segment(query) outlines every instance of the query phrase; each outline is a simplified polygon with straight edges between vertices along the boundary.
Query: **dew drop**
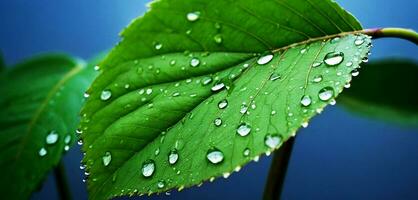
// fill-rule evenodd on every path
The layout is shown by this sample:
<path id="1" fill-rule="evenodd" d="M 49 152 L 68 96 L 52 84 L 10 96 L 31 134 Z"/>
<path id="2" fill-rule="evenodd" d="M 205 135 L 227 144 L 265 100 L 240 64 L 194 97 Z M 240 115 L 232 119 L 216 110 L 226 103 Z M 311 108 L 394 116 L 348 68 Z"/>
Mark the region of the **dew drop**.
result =
<path id="1" fill-rule="evenodd" d="M 150 177 L 154 174 L 155 170 L 155 162 L 153 160 L 149 159 L 150 160 L 147 160 L 143 162 L 141 171 L 143 176 L 146 178 Z"/>
<path id="2" fill-rule="evenodd" d="M 172 149 L 169 154 L 168 156 L 168 160 L 169 164 L 174 165 L 176 162 L 177 164 L 178 158 L 179 160 L 179 155 L 177 149 Z"/>
<path id="3" fill-rule="evenodd" d="M 161 181 L 158 181 L 157 186 L 160 190 L 161 189 L 165 187 L 165 182 L 163 180 L 159 180 Z"/>
<path id="4" fill-rule="evenodd" d="M 245 148 L 243 152 L 243 155 L 246 157 L 250 155 L 251 151 L 249 148 Z"/>
<path id="5" fill-rule="evenodd" d="M 243 137 L 248 135 L 251 131 L 251 126 L 245 123 L 240 124 L 237 128 L 237 132 L 236 130 L 237 134 L 239 134 L 240 136 L 244 136 Z"/>
<path id="6" fill-rule="evenodd" d="M 94 65 L 94 70 L 97 71 L 101 70 L 100 69 L 100 66 L 96 65 L 95 67 Z"/>
<path id="7" fill-rule="evenodd" d="M 90 94 L 86 92 L 83 94 L 84 98 L 88 98 L 90 95 Z"/>
<path id="8" fill-rule="evenodd" d="M 162 47 L 163 46 L 162 43 L 159 43 L 157 41 L 154 45 L 154 47 L 156 50 L 160 50 Z"/>
<path id="9" fill-rule="evenodd" d="M 280 136 L 279 135 L 269 134 L 265 136 L 265 145 L 270 148 L 272 149 L 277 148 L 280 144 L 282 140 Z"/>
<path id="10" fill-rule="evenodd" d="M 364 39 L 360 37 L 357 37 L 354 42 L 355 45 L 358 46 L 362 45 L 364 43 Z"/>
<path id="11" fill-rule="evenodd" d="M 69 145 L 65 145 L 64 147 L 64 151 L 68 151 L 70 149 Z"/>
<path id="12" fill-rule="evenodd" d="M 301 99 L 301 101 L 300 101 L 302 105 L 306 107 L 307 106 L 311 105 L 312 101 L 310 96 L 308 95 L 304 95 Z"/>
<path id="13" fill-rule="evenodd" d="M 313 82 L 318 83 L 322 81 L 323 77 L 322 75 L 318 75 L 313 78 Z"/>
<path id="14" fill-rule="evenodd" d="M 201 61 L 197 58 L 192 58 L 190 62 L 190 66 L 192 67 L 196 67 L 199 66 L 200 62 Z"/>
<path id="15" fill-rule="evenodd" d="M 102 157 L 102 162 L 104 166 L 108 166 L 110 164 L 112 157 L 110 152 L 108 150 Z"/>
<path id="16" fill-rule="evenodd" d="M 348 67 L 351 67 L 353 64 L 354 63 L 350 61 L 346 63 L 347 68 Z"/>
<path id="17" fill-rule="evenodd" d="M 101 97 L 100 95 L 101 100 L 105 101 L 111 98 L 111 94 L 112 95 L 110 90 L 103 90 L 101 93 Z"/>
<path id="18" fill-rule="evenodd" d="M 176 64 L 176 60 L 172 60 L 169 62 L 170 66 L 174 66 Z"/>
<path id="19" fill-rule="evenodd" d="M 323 63 L 321 62 L 315 62 L 312 64 L 312 68 L 313 66 L 314 68 L 319 66 Z"/>
<path id="20" fill-rule="evenodd" d="M 257 64 L 262 65 L 264 65 L 270 62 L 273 58 L 273 54 L 269 54 L 261 57 L 257 60 Z"/>
<path id="21" fill-rule="evenodd" d="M 221 118 L 216 118 L 214 121 L 215 126 L 219 126 L 218 127 L 222 125 L 222 121 Z"/>
<path id="22" fill-rule="evenodd" d="M 207 152 L 207 156 L 206 156 L 210 163 L 211 162 L 213 164 L 217 164 L 221 163 L 224 159 L 224 157 L 223 153 L 219 150 L 215 148 L 213 149 L 212 149 Z"/>
<path id="23" fill-rule="evenodd" d="M 201 81 L 202 85 L 207 85 L 211 83 L 212 82 L 212 78 L 210 77 L 204 77 L 204 79 L 203 77 Z"/>
<path id="24" fill-rule="evenodd" d="M 226 99 L 222 99 L 224 100 L 219 101 L 218 106 L 218 108 L 223 109 L 227 107 L 228 105 L 228 101 Z"/>
<path id="25" fill-rule="evenodd" d="M 151 94 L 153 90 L 150 88 L 146 90 L 146 94 L 149 95 Z"/>
<path id="26" fill-rule="evenodd" d="M 344 53 L 342 52 L 331 52 L 327 54 L 326 55 L 324 58 L 324 62 L 329 66 L 335 66 L 340 64 L 344 59 Z"/>
<path id="27" fill-rule="evenodd" d="M 247 112 L 248 108 L 248 106 L 244 104 L 243 103 L 240 109 L 240 113 L 243 114 L 245 114 Z"/>
<path id="28" fill-rule="evenodd" d="M 281 75 L 277 73 L 272 73 L 270 77 L 270 80 L 273 81 L 280 79 L 281 79 Z"/>
<path id="29" fill-rule="evenodd" d="M 191 22 L 197 21 L 198 20 L 200 16 L 200 12 L 196 11 L 197 12 L 191 12 L 186 15 L 187 20 Z"/>
<path id="30" fill-rule="evenodd" d="M 71 135 L 66 135 L 64 139 L 64 143 L 67 144 L 69 144 L 71 141 Z"/>
<path id="31" fill-rule="evenodd" d="M 59 136 L 57 132 L 54 130 L 52 130 L 46 137 L 46 143 L 49 144 L 55 144 L 58 140 Z"/>
<path id="32" fill-rule="evenodd" d="M 45 157 L 43 156 L 47 155 L 47 150 L 43 147 L 38 151 L 38 155 L 41 157 Z"/>
<path id="33" fill-rule="evenodd" d="M 329 87 L 325 87 L 321 89 L 318 94 L 319 99 L 323 101 L 327 101 L 331 99 L 333 97 L 334 93 L 334 92 L 333 88 Z"/>
<path id="34" fill-rule="evenodd" d="M 214 39 L 215 43 L 220 44 L 222 43 L 223 39 L 221 35 L 220 34 L 216 34 L 218 35 L 215 35 L 213 39 Z"/>
<path id="35" fill-rule="evenodd" d="M 221 82 L 222 83 L 218 83 L 211 88 L 211 90 L 215 92 L 220 90 L 224 88 L 225 86 L 225 84 Z"/>
<path id="36" fill-rule="evenodd" d="M 354 77 L 358 76 L 359 75 L 359 71 L 356 69 L 355 69 L 351 71 L 351 75 Z"/>

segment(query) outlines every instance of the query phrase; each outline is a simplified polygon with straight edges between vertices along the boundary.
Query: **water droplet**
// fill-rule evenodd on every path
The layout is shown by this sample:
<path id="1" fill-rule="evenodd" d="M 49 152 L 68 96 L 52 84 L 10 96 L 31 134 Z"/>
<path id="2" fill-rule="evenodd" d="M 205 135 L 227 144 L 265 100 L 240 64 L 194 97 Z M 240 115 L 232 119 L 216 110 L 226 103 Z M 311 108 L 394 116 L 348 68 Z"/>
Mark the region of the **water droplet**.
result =
<path id="1" fill-rule="evenodd" d="M 213 164 L 217 164 L 223 161 L 224 160 L 224 156 L 222 152 L 219 150 L 215 148 L 213 149 L 212 149 L 207 152 L 207 156 L 206 156 L 209 161 Z"/>
<path id="2" fill-rule="evenodd" d="M 101 100 L 105 101 L 111 98 L 111 94 L 112 95 L 110 90 L 103 90 L 100 97 L 101 99 Z"/>
<path id="3" fill-rule="evenodd" d="M 329 102 L 330 105 L 335 105 L 336 104 L 336 100 L 335 99 L 331 99 Z"/>
<path id="4" fill-rule="evenodd" d="M 222 121 L 221 118 L 216 118 L 214 121 L 215 126 L 219 126 L 218 127 L 222 125 Z"/>
<path id="5" fill-rule="evenodd" d="M 257 64 L 262 65 L 264 65 L 270 62 L 273 58 L 273 54 L 269 54 L 261 57 L 257 60 Z"/>
<path id="6" fill-rule="evenodd" d="M 300 53 L 303 54 L 308 50 L 305 48 L 304 48 L 300 50 Z"/>
<path id="7" fill-rule="evenodd" d="M 225 178 L 225 179 L 229 177 L 230 175 L 230 173 L 226 172 L 224 173 L 223 174 L 223 178 Z"/>
<path id="8" fill-rule="evenodd" d="M 215 35 L 213 39 L 214 39 L 214 40 L 217 44 L 221 44 L 223 40 L 222 36 L 220 34 L 216 34 L 218 35 Z"/>
<path id="9" fill-rule="evenodd" d="M 277 73 L 272 73 L 270 77 L 270 80 L 273 81 L 278 80 L 276 79 L 281 79 L 281 75 Z"/>
<path id="10" fill-rule="evenodd" d="M 200 16 L 200 12 L 196 11 L 197 12 L 191 12 L 186 15 L 187 20 L 191 22 L 197 21 L 198 20 Z"/>
<path id="11" fill-rule="evenodd" d="M 354 63 L 350 61 L 346 63 L 347 68 L 348 67 L 351 67 L 353 64 Z"/>
<path id="12" fill-rule="evenodd" d="M 55 144 L 58 140 L 59 135 L 58 134 L 54 129 L 53 131 L 49 131 L 51 132 L 46 136 L 46 143 L 49 144 Z"/>
<path id="13" fill-rule="evenodd" d="M 319 99 L 323 101 L 327 101 L 331 99 L 333 97 L 334 93 L 334 92 L 333 88 L 329 87 L 325 87 L 319 91 L 318 95 Z"/>
<path id="14" fill-rule="evenodd" d="M 246 157 L 250 155 L 251 151 L 249 148 L 245 148 L 243 152 L 243 155 Z"/>
<path id="15" fill-rule="evenodd" d="M 244 104 L 243 103 L 240 109 L 240 112 L 241 114 L 245 114 L 248 110 L 248 106 Z"/>
<path id="16" fill-rule="evenodd" d="M 200 62 L 201 61 L 197 58 L 192 58 L 190 62 L 190 66 L 192 67 L 196 67 L 199 66 Z"/>
<path id="17" fill-rule="evenodd" d="M 219 101 L 218 106 L 218 108 L 223 109 L 227 107 L 228 105 L 228 101 L 226 99 L 222 99 L 224 100 Z"/>
<path id="18" fill-rule="evenodd" d="M 149 159 L 150 160 L 147 160 L 143 162 L 141 171 L 143 176 L 146 178 L 150 177 L 154 174 L 155 170 L 155 162 L 153 160 Z"/>
<path id="19" fill-rule="evenodd" d="M 350 88 L 351 86 L 351 84 L 349 82 L 345 84 L 344 87 L 345 88 Z"/>
<path id="20" fill-rule="evenodd" d="M 351 71 L 351 75 L 354 77 L 358 76 L 359 75 L 359 71 L 356 69 L 355 69 Z"/>
<path id="21" fill-rule="evenodd" d="M 369 61 L 368 57 L 364 57 L 362 60 L 363 63 L 367 63 Z"/>
<path id="22" fill-rule="evenodd" d="M 146 94 L 149 95 L 151 94 L 153 90 L 150 88 L 146 90 Z"/>
<path id="23" fill-rule="evenodd" d="M 157 187 L 161 189 L 165 187 L 165 182 L 162 180 L 160 180 L 159 182 L 158 180 Z"/>
<path id="24" fill-rule="evenodd" d="M 237 128 L 237 131 L 236 132 L 241 136 L 247 136 L 251 131 L 251 126 L 245 123 L 240 124 Z"/>
<path id="25" fill-rule="evenodd" d="M 301 101 L 300 101 L 303 106 L 309 106 L 312 102 L 311 97 L 308 95 L 304 95 L 301 99 Z"/>
<path id="26" fill-rule="evenodd" d="M 69 145 L 65 145 L 64 147 L 64 151 L 68 151 L 70 149 Z"/>
<path id="27" fill-rule="evenodd" d="M 67 144 L 69 144 L 71 141 L 71 135 L 66 135 L 64 139 L 64 143 Z"/>
<path id="28" fill-rule="evenodd" d="M 177 97 L 181 95 L 180 94 L 179 92 L 176 92 L 172 94 L 173 97 Z"/>
<path id="29" fill-rule="evenodd" d="M 88 98 L 90 95 L 90 94 L 86 92 L 83 94 L 84 98 Z"/>
<path id="30" fill-rule="evenodd" d="M 321 62 L 314 62 L 312 65 L 312 67 L 317 67 L 321 65 L 323 63 Z"/>
<path id="31" fill-rule="evenodd" d="M 225 86 L 225 84 L 221 82 L 222 83 L 218 83 L 211 88 L 211 90 L 215 92 L 220 90 L 224 88 Z"/>
<path id="32" fill-rule="evenodd" d="M 168 160 L 169 164 L 174 165 L 178 160 L 179 159 L 179 155 L 177 149 L 172 149 L 169 154 L 168 156 Z"/>
<path id="33" fill-rule="evenodd" d="M 163 46 L 162 43 L 159 43 L 157 41 L 154 45 L 154 47 L 156 50 L 160 50 L 162 47 Z"/>
<path id="34" fill-rule="evenodd" d="M 301 124 L 303 128 L 307 128 L 309 124 L 308 122 L 304 122 Z"/>
<path id="35" fill-rule="evenodd" d="M 364 39 L 363 38 L 359 36 L 359 37 L 356 38 L 354 42 L 355 45 L 358 46 L 362 45 L 364 43 Z"/>
<path id="36" fill-rule="evenodd" d="M 203 77 L 201 81 L 202 85 L 207 85 L 212 82 L 212 78 L 210 77 L 204 77 L 204 79 Z"/>
<path id="37" fill-rule="evenodd" d="M 47 155 L 47 150 L 43 147 L 38 151 L 38 155 L 42 157 L 46 155 Z"/>
<path id="38" fill-rule="evenodd" d="M 176 64 L 176 60 L 172 60 L 169 62 L 170 66 L 174 66 Z"/>
<path id="39" fill-rule="evenodd" d="M 331 52 L 327 54 L 326 55 L 324 58 L 324 62 L 329 66 L 335 66 L 341 63 L 344 59 L 344 53 L 342 52 Z"/>
<path id="40" fill-rule="evenodd" d="M 95 67 L 94 65 L 94 70 L 97 71 L 101 70 L 100 69 L 100 66 L 96 65 Z"/>
<path id="41" fill-rule="evenodd" d="M 318 75 L 313 78 L 313 82 L 317 83 L 321 82 L 323 78 L 322 75 Z"/>
<path id="42" fill-rule="evenodd" d="M 337 43 L 340 39 L 340 37 L 336 37 L 334 38 L 329 42 L 332 43 Z"/>
<path id="43" fill-rule="evenodd" d="M 102 162 L 104 166 L 108 166 L 110 163 L 112 158 L 111 157 L 111 153 L 109 152 L 105 152 L 104 156 L 102 156 Z"/>
<path id="44" fill-rule="evenodd" d="M 277 148 L 280 144 L 282 140 L 280 136 L 279 135 L 269 134 L 265 136 L 265 145 L 270 148 L 272 149 Z"/>

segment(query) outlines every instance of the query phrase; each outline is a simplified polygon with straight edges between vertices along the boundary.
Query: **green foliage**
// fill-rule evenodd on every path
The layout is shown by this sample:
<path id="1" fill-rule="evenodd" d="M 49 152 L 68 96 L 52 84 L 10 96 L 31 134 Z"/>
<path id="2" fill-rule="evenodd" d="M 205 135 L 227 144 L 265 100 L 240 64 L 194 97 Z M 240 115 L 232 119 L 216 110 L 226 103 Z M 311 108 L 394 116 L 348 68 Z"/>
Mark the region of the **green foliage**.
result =
<path id="1" fill-rule="evenodd" d="M 59 162 L 63 153 L 68 150 L 75 139 L 74 132 L 79 122 L 78 113 L 83 102 L 82 94 L 95 76 L 92 66 L 87 67 L 82 61 L 64 55 L 52 54 L 33 58 L 10 68 L 0 75 L 0 92 L 2 96 L 0 103 L 1 110 L 0 115 L 0 168 L 3 173 L 0 184 L 1 196 L 6 199 L 27 199 L 45 177 L 46 173 Z"/>
<path id="2" fill-rule="evenodd" d="M 1 52 L 0 53 L 0 72 L 4 71 L 6 67 L 6 64 L 5 64 L 3 56 Z"/>
<path id="3" fill-rule="evenodd" d="M 233 171 L 264 154 L 269 154 L 290 137 L 313 116 L 318 113 L 340 93 L 369 51 L 370 39 L 363 35 L 353 34 L 362 28 L 357 20 L 331 0 L 258 0 L 212 0 L 191 0 L 179 1 L 161 0 L 151 4 L 150 11 L 133 22 L 122 34 L 123 39 L 101 65 L 101 73 L 88 91 L 90 96 L 82 111 L 81 129 L 84 145 L 86 170 L 91 174 L 88 178 L 88 187 L 91 199 L 102 199 L 125 195 L 158 193 L 175 188 L 182 189 L 222 175 L 226 177 Z"/>
<path id="4" fill-rule="evenodd" d="M 342 105 L 351 111 L 365 116 L 408 125 L 418 125 L 418 92 L 418 81 L 417 77 L 418 73 L 418 62 L 406 59 L 387 59 L 365 64 L 361 72 L 361 76 L 353 83 L 351 88 L 344 93 L 339 99 Z"/>

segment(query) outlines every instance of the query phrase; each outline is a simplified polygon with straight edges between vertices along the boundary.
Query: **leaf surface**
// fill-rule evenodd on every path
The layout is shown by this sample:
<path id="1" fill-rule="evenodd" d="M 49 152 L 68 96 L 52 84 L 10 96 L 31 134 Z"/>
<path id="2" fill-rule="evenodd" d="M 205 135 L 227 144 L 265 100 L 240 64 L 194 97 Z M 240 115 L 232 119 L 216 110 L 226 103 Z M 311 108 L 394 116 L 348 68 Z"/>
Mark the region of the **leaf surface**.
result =
<path id="1" fill-rule="evenodd" d="M 0 92 L 2 96 L 0 103 L 1 110 L 0 115 L 0 168 L 3 173 L 0 185 L 2 196 L 7 199 L 28 199 L 30 195 L 40 184 L 48 171 L 58 163 L 63 153 L 68 150 L 75 139 L 74 132 L 79 122 L 78 113 L 83 102 L 82 94 L 95 76 L 92 67 L 86 68 L 84 63 L 68 56 L 57 54 L 51 54 L 33 58 L 10 68 L 0 75 Z"/>
<path id="2" fill-rule="evenodd" d="M 361 70 L 361 76 L 352 85 L 352 87 L 339 98 L 340 103 L 352 112 L 368 117 L 375 118 L 406 125 L 418 126 L 418 93 L 415 91 L 418 91 L 418 62 L 406 59 L 394 58 L 366 63 Z"/>
<path id="3" fill-rule="evenodd" d="M 332 1 L 326 0 L 263 0 L 215 1 L 197 0 L 178 1 L 162 0 L 151 4 L 149 12 L 134 21 L 122 34 L 123 40 L 113 50 L 101 65 L 102 71 L 89 90 L 90 97 L 82 111 L 84 117 L 81 124 L 85 155 L 83 160 L 90 175 L 88 185 L 91 200 L 125 195 L 158 193 L 175 188 L 182 189 L 222 175 L 226 177 L 234 170 L 239 170 L 244 164 L 276 149 L 310 119 L 342 91 L 345 84 L 351 80 L 351 73 L 368 53 L 370 42 L 369 37 L 353 34 L 362 28 L 357 20 Z"/>

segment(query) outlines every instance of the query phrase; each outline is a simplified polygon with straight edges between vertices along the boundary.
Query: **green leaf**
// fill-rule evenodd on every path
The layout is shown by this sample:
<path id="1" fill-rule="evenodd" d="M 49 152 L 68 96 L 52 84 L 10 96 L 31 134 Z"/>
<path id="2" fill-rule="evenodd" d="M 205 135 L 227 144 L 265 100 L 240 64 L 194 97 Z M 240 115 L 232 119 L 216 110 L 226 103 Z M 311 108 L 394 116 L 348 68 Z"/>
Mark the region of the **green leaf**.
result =
<path id="1" fill-rule="evenodd" d="M 175 188 L 180 190 L 220 176 L 225 176 L 263 154 L 279 148 L 280 144 L 295 134 L 296 130 L 329 103 L 343 90 L 343 86 L 351 80 L 351 72 L 369 52 L 370 39 L 363 35 L 355 35 L 361 28 L 357 20 L 332 1 L 326 0 L 257 0 L 224 1 L 188 0 L 183 1 L 161 0 L 151 4 L 150 11 L 133 22 L 122 34 L 123 39 L 101 65 L 102 71 L 89 90 L 90 97 L 82 111 L 84 117 L 80 126 L 86 154 L 83 160 L 89 173 L 88 188 L 91 199 L 102 199 L 126 195 L 159 193 Z M 329 67 L 322 61 L 329 57 L 328 63 L 340 63 Z"/>
<path id="2" fill-rule="evenodd" d="M 353 86 L 339 98 L 339 102 L 349 110 L 364 116 L 407 125 L 418 125 L 418 93 L 415 91 L 418 91 L 418 62 L 406 59 L 398 59 L 386 59 L 365 64 L 361 71 L 361 76 L 351 85 Z"/>
<path id="3" fill-rule="evenodd" d="M 0 169 L 2 173 L 0 189 L 3 199 L 28 199 L 30 195 L 40 184 L 49 170 L 57 164 L 63 154 L 75 140 L 74 132 L 79 122 L 78 113 L 84 100 L 82 94 L 95 76 L 94 70 L 90 67 L 86 68 L 84 63 L 79 60 L 61 54 L 52 54 L 33 58 L 10 68 L 0 75 L 0 92 L 2 96 L 0 103 L 1 110 L 0 115 Z"/>

